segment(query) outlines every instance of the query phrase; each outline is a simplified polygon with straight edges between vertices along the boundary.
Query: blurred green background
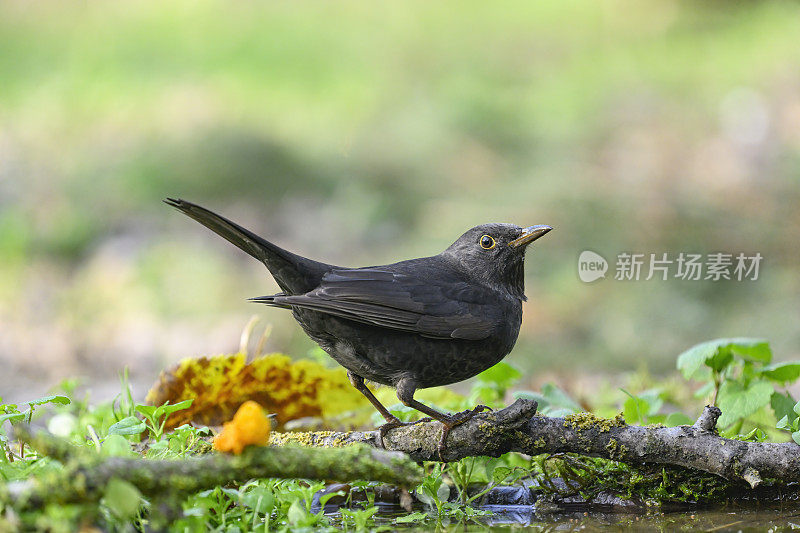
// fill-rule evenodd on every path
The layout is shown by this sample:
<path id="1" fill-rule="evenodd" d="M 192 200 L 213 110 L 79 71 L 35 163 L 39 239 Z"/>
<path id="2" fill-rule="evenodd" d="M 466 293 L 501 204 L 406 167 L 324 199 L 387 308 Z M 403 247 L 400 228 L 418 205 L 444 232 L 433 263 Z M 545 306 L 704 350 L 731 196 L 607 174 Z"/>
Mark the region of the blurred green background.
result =
<path id="1" fill-rule="evenodd" d="M 333 263 L 358 267 L 437 253 L 469 227 L 482 222 L 548 223 L 557 229 L 529 249 L 527 265 L 527 302 L 521 338 L 508 360 L 525 371 L 530 387 L 552 378 L 579 396 L 591 396 L 593 382 L 644 368 L 656 374 L 672 373 L 677 353 L 697 342 L 719 336 L 758 336 L 770 339 L 779 359 L 800 358 L 800 5 L 796 2 L 682 2 L 666 0 L 587 2 L 254 2 L 246 1 L 98 2 L 0 2 L 0 395 L 9 400 L 34 397 L 66 376 L 83 376 L 99 394 L 118 390 L 117 373 L 126 364 L 141 395 L 163 367 L 185 356 L 236 351 L 243 326 L 254 312 L 275 326 L 267 348 L 303 356 L 313 347 L 287 313 L 245 302 L 246 297 L 272 293 L 277 287 L 262 266 L 204 228 L 160 203 L 164 196 L 177 196 L 207 205 L 291 250 Z M 612 276 L 588 285 L 577 277 L 577 255 L 589 248 L 613 262 L 618 252 L 760 252 L 764 257 L 758 281 L 615 281 Z"/>

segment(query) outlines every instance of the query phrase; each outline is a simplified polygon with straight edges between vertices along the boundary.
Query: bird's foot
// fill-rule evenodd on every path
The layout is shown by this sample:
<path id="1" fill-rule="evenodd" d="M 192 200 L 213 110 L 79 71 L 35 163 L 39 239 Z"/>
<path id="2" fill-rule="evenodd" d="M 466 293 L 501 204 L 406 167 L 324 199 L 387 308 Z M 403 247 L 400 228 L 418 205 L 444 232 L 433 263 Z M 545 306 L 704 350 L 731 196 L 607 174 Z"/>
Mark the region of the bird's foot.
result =
<path id="1" fill-rule="evenodd" d="M 479 413 L 487 410 L 492 411 L 490 407 L 483 405 L 478 405 L 474 408 L 463 411 L 450 416 L 448 421 L 442 421 L 443 428 L 441 437 L 437 447 L 437 450 L 440 461 L 444 462 L 443 453 L 445 449 L 446 440 L 451 430 L 455 427 L 468 421 Z"/>
<path id="2" fill-rule="evenodd" d="M 400 427 L 411 426 L 421 423 L 428 422 L 432 420 L 430 417 L 426 417 L 413 422 L 403 422 L 393 416 L 393 420 L 389 420 L 384 424 L 378 427 L 379 435 L 379 441 L 382 448 L 386 449 L 384 438 L 390 430 Z"/>

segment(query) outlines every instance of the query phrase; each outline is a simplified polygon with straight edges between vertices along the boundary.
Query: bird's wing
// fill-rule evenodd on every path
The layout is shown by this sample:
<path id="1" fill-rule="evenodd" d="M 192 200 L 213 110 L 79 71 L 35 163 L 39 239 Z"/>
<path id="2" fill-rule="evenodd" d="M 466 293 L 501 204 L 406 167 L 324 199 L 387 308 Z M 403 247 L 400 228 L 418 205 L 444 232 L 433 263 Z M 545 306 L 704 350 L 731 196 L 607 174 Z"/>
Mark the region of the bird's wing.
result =
<path id="1" fill-rule="evenodd" d="M 319 288 L 301 295 L 278 295 L 257 298 L 253 300 L 280 307 L 298 307 L 325 313 L 367 324 L 398 330 L 417 333 L 427 337 L 478 340 L 488 337 L 500 323 L 501 311 L 498 305 L 489 303 L 495 299 L 488 289 L 472 285 L 463 280 L 455 279 L 425 279 L 411 275 L 373 268 L 333 270 L 324 276 Z"/>

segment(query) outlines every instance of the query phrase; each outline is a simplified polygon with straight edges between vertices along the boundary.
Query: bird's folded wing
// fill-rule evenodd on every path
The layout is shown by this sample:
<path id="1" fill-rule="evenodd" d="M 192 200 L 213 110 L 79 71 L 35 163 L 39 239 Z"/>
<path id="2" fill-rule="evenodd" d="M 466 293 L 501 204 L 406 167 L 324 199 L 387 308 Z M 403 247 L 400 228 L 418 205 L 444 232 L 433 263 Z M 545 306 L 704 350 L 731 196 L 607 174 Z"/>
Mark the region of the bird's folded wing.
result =
<path id="1" fill-rule="evenodd" d="M 440 279 L 422 279 L 410 275 L 376 269 L 355 269 L 351 270 L 334 270 L 325 275 L 319 287 L 303 295 L 279 295 L 257 298 L 253 300 L 280 307 L 296 307 L 308 309 L 376 326 L 417 333 L 426 337 L 478 340 L 488 337 L 499 324 L 501 314 L 498 306 L 487 303 L 493 301 L 486 288 L 476 287 L 462 280 Z"/>

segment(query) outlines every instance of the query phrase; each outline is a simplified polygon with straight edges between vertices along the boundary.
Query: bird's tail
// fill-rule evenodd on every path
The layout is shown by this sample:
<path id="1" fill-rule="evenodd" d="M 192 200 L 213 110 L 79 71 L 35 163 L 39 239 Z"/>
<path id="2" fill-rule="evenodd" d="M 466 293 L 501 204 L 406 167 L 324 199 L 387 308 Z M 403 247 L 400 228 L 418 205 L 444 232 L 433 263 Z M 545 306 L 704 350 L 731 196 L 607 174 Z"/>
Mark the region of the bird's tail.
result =
<path id="1" fill-rule="evenodd" d="M 280 294 L 262 296 L 256 297 L 248 298 L 249 301 L 266 304 L 266 305 L 288 309 L 292 309 L 291 305 L 290 305 L 276 301 L 276 298 L 286 295 L 283 293 L 278 293 Z"/>
<path id="2" fill-rule="evenodd" d="M 290 293 L 306 292 L 318 284 L 322 274 L 330 268 L 329 266 L 294 254 L 275 245 L 237 224 L 207 209 L 193 203 L 179 199 L 168 198 L 163 201 L 210 229 L 242 250 L 265 264 L 275 278 L 282 290 Z"/>

